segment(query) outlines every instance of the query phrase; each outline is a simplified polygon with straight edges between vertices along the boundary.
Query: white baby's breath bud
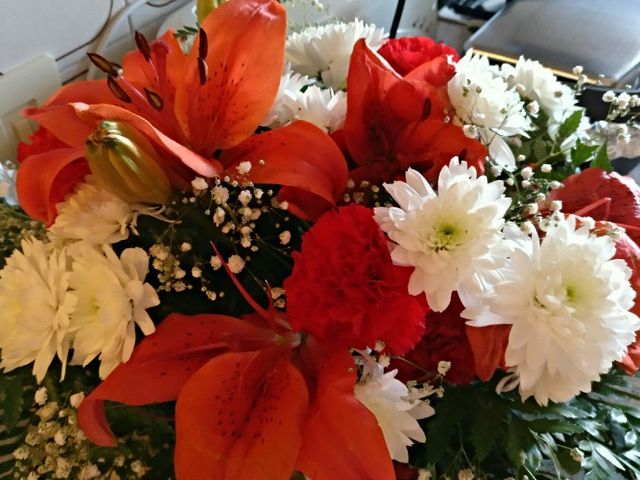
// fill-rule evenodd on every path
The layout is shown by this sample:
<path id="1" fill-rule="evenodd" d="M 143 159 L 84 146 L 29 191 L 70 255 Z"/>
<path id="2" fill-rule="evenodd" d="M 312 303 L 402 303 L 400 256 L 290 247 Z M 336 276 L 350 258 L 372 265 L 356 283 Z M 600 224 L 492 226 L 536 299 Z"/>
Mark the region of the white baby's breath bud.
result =
<path id="1" fill-rule="evenodd" d="M 525 167 L 521 170 L 521 174 L 522 178 L 526 180 L 531 178 L 533 175 L 533 171 L 531 167 Z"/>
<path id="2" fill-rule="evenodd" d="M 502 173 L 502 168 L 496 165 L 493 165 L 491 168 L 491 172 L 493 176 L 497 177 L 498 176 Z"/>
<path id="3" fill-rule="evenodd" d="M 616 100 L 616 106 L 621 109 L 624 110 L 628 108 L 630 100 L 630 96 L 627 92 L 623 92 L 619 94 Z"/>
<path id="4" fill-rule="evenodd" d="M 570 455 L 574 461 L 575 460 L 578 464 L 583 462 L 585 457 L 583 452 L 578 448 L 574 448 L 570 450 Z"/>
<path id="5" fill-rule="evenodd" d="M 602 97 L 602 100 L 607 103 L 612 103 L 616 98 L 615 92 L 611 90 L 609 90 L 605 92 Z"/>
<path id="6" fill-rule="evenodd" d="M 222 205 L 226 204 L 229 198 L 229 191 L 226 187 L 220 186 L 215 186 L 212 191 L 212 195 L 214 200 L 217 204 Z"/>
<path id="7" fill-rule="evenodd" d="M 554 180 L 549 183 L 549 186 L 552 190 L 556 190 L 562 187 L 563 186 L 561 182 Z"/>
<path id="8" fill-rule="evenodd" d="M 528 235 L 532 235 L 535 231 L 535 227 L 531 221 L 525 221 L 521 226 L 521 231 L 526 234 Z"/>
<path id="9" fill-rule="evenodd" d="M 523 180 L 521 183 L 522 188 L 527 189 L 531 187 L 531 182 L 528 180 Z"/>
<path id="10" fill-rule="evenodd" d="M 179 279 L 181 279 L 185 277 L 186 275 L 186 271 L 180 268 L 175 268 L 173 272 L 173 274 L 174 278 Z"/>
<path id="11" fill-rule="evenodd" d="M 64 446 L 66 442 L 66 437 L 62 431 L 59 431 L 55 433 L 54 437 L 54 441 L 57 445 L 62 446 Z"/>
<path id="12" fill-rule="evenodd" d="M 476 139 L 478 136 L 478 127 L 474 125 L 470 124 L 468 124 L 463 126 L 463 132 L 466 137 L 472 139 Z"/>
<path id="13" fill-rule="evenodd" d="M 85 397 L 85 395 L 83 392 L 79 392 L 75 394 L 74 394 L 69 397 L 69 401 L 72 407 L 76 409 L 79 408 L 80 404 L 81 404 Z"/>
<path id="14" fill-rule="evenodd" d="M 183 281 L 178 281 L 173 284 L 173 287 L 174 291 L 178 292 L 182 292 L 186 290 L 187 286 L 186 285 Z"/>
<path id="15" fill-rule="evenodd" d="M 247 161 L 242 161 L 244 162 L 240 162 L 236 168 L 239 174 L 243 175 L 248 173 L 251 169 L 252 167 L 251 162 Z"/>
<path id="16" fill-rule="evenodd" d="M 544 163 L 546 164 L 541 165 L 540 169 L 542 173 L 549 173 L 552 171 L 552 167 L 550 164 Z"/>
<path id="17" fill-rule="evenodd" d="M 577 66 L 573 67 L 572 71 L 574 75 L 578 76 L 582 75 L 582 74 L 584 70 L 583 66 L 579 65 L 575 65 Z"/>
<path id="18" fill-rule="evenodd" d="M 526 87 L 522 84 L 518 83 L 515 88 L 518 93 L 522 95 L 523 94 L 526 92 Z"/>
<path id="19" fill-rule="evenodd" d="M 544 202 L 546 199 L 546 195 L 543 193 L 538 193 L 536 196 L 536 201 L 538 204 Z"/>
<path id="20" fill-rule="evenodd" d="M 251 193 L 247 190 L 242 190 L 244 191 L 241 191 L 238 197 L 238 199 L 242 205 L 247 206 L 251 200 L 253 198 L 252 197 Z"/>
<path id="21" fill-rule="evenodd" d="M 563 205 L 561 200 L 554 200 L 552 202 L 551 200 L 549 207 L 552 212 L 559 211 L 561 210 Z"/>
<path id="22" fill-rule="evenodd" d="M 218 270 L 222 267 L 222 263 L 219 257 L 217 256 L 212 256 L 210 260 L 210 264 L 213 270 Z"/>
<path id="23" fill-rule="evenodd" d="M 184 253 L 191 251 L 192 247 L 192 245 L 191 244 L 187 242 L 183 242 L 180 246 L 181 253 L 182 252 L 186 252 Z"/>
<path id="24" fill-rule="evenodd" d="M 535 215 L 537 212 L 538 214 L 538 204 L 536 203 L 532 203 L 525 206 L 524 213 L 527 215 Z"/>
<path id="25" fill-rule="evenodd" d="M 244 260 L 239 256 L 237 255 L 231 255 L 227 261 L 228 266 L 231 272 L 235 274 L 239 274 L 244 268 L 245 264 Z"/>
<path id="26" fill-rule="evenodd" d="M 206 180 L 204 178 L 200 177 L 196 177 L 191 183 L 192 187 L 193 187 L 194 191 L 202 191 L 207 189 L 208 188 L 208 184 Z"/>
<path id="27" fill-rule="evenodd" d="M 519 154 L 516 158 L 516 159 L 518 162 L 522 162 L 526 160 L 526 156 L 522 154 Z"/>
<path id="28" fill-rule="evenodd" d="M 200 278 L 202 274 L 202 273 L 201 269 L 198 267 L 193 267 L 191 271 L 191 275 L 195 278 Z"/>
<path id="29" fill-rule="evenodd" d="M 438 374 L 445 376 L 444 375 L 450 370 L 451 366 L 451 362 L 447 361 L 439 361 L 437 368 Z"/>
<path id="30" fill-rule="evenodd" d="M 377 352 L 382 352 L 385 348 L 386 347 L 386 343 L 385 342 L 381 340 L 377 340 L 375 343 L 373 350 Z"/>
<path id="31" fill-rule="evenodd" d="M 425 469 L 419 469 L 418 471 L 418 475 L 417 480 L 431 480 L 432 478 L 431 472 L 429 470 Z"/>
<path id="32" fill-rule="evenodd" d="M 530 102 L 527 106 L 527 111 L 532 115 L 536 115 L 539 113 L 540 107 L 538 102 L 534 100 Z"/>
<path id="33" fill-rule="evenodd" d="M 593 230 L 594 229 L 596 224 L 593 218 L 589 217 L 585 217 L 581 218 L 581 225 L 585 227 L 589 230 Z"/>
<path id="34" fill-rule="evenodd" d="M 289 244 L 291 239 L 291 235 L 290 231 L 283 231 L 279 236 L 280 243 L 283 245 L 285 245 Z"/>
<path id="35" fill-rule="evenodd" d="M 515 181 L 513 177 L 509 177 L 505 180 L 505 184 L 508 186 L 513 186 L 515 183 Z"/>
<path id="36" fill-rule="evenodd" d="M 284 201 L 279 204 L 279 208 L 282 210 L 288 210 L 289 206 L 289 203 L 286 201 Z"/>
<path id="37" fill-rule="evenodd" d="M 458 480 L 474 480 L 475 476 L 472 471 L 471 469 L 463 469 L 465 470 L 460 470 L 458 474 Z"/>
<path id="38" fill-rule="evenodd" d="M 13 455 L 16 460 L 24 460 L 28 458 L 29 454 L 29 452 L 27 448 L 23 446 L 21 446 L 13 452 Z"/>
<path id="39" fill-rule="evenodd" d="M 37 405 L 44 405 L 47 401 L 48 397 L 48 393 L 46 387 L 42 386 L 44 387 L 41 387 L 36 391 L 34 396 L 34 400 Z"/>
<path id="40" fill-rule="evenodd" d="M 380 355 L 378 359 L 378 363 L 384 368 L 385 368 L 389 367 L 390 363 L 391 360 L 389 356 L 382 354 L 384 355 Z"/>
<path id="41" fill-rule="evenodd" d="M 223 208 L 217 207 L 214 213 L 213 219 L 215 226 L 219 226 L 224 223 L 226 215 L 226 214 Z"/>

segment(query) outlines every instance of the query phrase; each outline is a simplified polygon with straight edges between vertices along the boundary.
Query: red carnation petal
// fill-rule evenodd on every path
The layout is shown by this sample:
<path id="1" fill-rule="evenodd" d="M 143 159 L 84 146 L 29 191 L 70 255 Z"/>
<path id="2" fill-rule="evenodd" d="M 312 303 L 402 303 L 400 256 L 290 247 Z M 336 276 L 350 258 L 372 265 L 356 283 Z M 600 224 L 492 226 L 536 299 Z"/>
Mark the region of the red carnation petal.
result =
<path id="1" fill-rule="evenodd" d="M 353 359 L 347 350 L 340 350 L 327 360 L 319 372 L 317 395 L 304 430 L 305 434 L 295 467 L 314 480 L 356 479 L 363 480 L 387 480 L 395 479 L 393 465 L 380 428 L 374 415 L 354 397 L 354 391 L 356 376 Z"/>
<path id="2" fill-rule="evenodd" d="M 213 357 L 229 349 L 242 350 L 253 350 L 269 343 L 275 335 L 272 331 L 258 327 L 248 321 L 221 315 L 203 315 L 187 316 L 179 314 L 171 314 L 159 325 L 155 333 L 145 338 L 135 349 L 129 361 L 118 366 L 82 403 L 79 410 L 79 423 L 88 438 L 96 444 L 108 446 L 115 444 L 115 438 L 106 423 L 103 406 L 105 399 L 130 405 L 143 405 L 175 400 L 186 382 L 195 372 Z"/>
<path id="3" fill-rule="evenodd" d="M 484 327 L 474 327 L 466 325 L 466 335 L 474 357 L 476 374 L 481 381 L 489 381 L 498 367 L 504 365 L 504 357 L 511 329 L 511 325 L 495 325 Z"/>
<path id="4" fill-rule="evenodd" d="M 259 479 L 270 480 L 288 480 L 292 473 L 302 437 L 302 428 L 309 406 L 308 392 L 303 376 L 289 361 L 264 352 L 226 353 L 210 361 L 191 377 L 182 390 L 176 406 L 176 441 L 175 460 L 176 478 L 187 480 L 202 478 L 213 480 Z"/>

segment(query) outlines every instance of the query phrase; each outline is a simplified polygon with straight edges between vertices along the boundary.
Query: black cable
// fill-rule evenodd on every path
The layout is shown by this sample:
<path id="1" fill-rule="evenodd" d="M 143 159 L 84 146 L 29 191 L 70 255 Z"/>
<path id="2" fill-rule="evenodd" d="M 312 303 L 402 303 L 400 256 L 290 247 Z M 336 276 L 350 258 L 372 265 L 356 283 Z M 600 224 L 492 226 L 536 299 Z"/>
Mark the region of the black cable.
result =
<path id="1" fill-rule="evenodd" d="M 89 45 L 99 38 L 108 26 L 111 19 L 111 15 L 113 11 L 114 0 L 110 0 L 110 4 L 109 9 L 106 20 L 96 35 L 88 41 L 77 47 L 63 54 L 55 59 L 56 63 L 57 62 Z"/>
<path id="2" fill-rule="evenodd" d="M 396 38 L 397 32 L 399 27 L 403 12 L 405 6 L 406 0 L 398 0 L 393 20 L 391 25 L 389 38 Z"/>

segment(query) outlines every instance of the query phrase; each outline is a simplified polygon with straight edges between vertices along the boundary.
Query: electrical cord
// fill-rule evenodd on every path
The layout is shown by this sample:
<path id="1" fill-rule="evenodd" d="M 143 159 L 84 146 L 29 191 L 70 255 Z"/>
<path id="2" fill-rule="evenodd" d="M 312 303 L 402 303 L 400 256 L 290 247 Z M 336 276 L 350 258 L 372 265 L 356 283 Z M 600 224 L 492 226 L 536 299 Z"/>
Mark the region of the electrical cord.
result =
<path id="1" fill-rule="evenodd" d="M 136 0 L 122 8 L 113 18 L 108 26 L 102 34 L 94 51 L 94 52 L 102 56 L 112 34 L 120 25 L 124 21 L 139 7 L 147 3 L 148 0 Z M 87 74 L 87 80 L 94 80 L 99 71 L 95 65 L 91 64 Z"/>

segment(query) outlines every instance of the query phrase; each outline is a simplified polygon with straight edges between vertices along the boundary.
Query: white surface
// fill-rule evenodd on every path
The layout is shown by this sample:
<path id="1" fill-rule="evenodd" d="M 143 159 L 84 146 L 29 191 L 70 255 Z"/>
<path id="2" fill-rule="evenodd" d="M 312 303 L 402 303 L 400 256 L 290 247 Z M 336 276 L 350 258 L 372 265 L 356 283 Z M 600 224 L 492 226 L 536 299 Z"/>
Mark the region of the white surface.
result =
<path id="1" fill-rule="evenodd" d="M 0 158 L 14 158 L 16 145 L 19 140 L 26 140 L 33 130 L 31 123 L 19 115 L 24 108 L 41 103 L 54 91 L 61 85 L 60 79 L 55 61 L 51 56 L 43 55 L 23 65 L 0 77 Z"/>

